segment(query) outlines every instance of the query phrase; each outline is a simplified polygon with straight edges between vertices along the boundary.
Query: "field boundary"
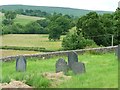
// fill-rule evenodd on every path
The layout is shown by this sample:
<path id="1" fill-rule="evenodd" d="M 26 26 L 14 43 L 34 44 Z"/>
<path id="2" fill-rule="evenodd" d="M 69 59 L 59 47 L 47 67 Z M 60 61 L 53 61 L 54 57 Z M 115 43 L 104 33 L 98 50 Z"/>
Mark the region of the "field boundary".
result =
<path id="1" fill-rule="evenodd" d="M 82 53 L 88 52 L 101 53 L 111 52 L 115 50 L 117 47 L 118 46 L 110 46 L 108 47 L 93 48 L 87 49 L 74 50 L 62 51 L 50 52 L 39 54 L 25 54 L 21 56 L 25 56 L 26 58 L 30 58 L 34 57 L 39 58 L 50 58 L 54 56 L 64 56 L 68 54 L 68 52 L 74 51 L 79 54 L 84 54 Z M 8 61 L 14 60 L 18 57 L 22 55 L 17 55 L 15 56 L 9 56 L 0 58 L 0 60 L 5 61 L 5 62 Z"/>

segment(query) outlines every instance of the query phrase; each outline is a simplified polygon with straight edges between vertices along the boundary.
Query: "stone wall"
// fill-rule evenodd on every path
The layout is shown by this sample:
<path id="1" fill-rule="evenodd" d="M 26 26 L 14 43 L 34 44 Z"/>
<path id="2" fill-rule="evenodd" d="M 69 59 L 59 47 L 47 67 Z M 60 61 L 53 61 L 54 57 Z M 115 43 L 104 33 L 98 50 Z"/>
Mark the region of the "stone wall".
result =
<path id="1" fill-rule="evenodd" d="M 40 58 L 50 58 L 54 56 L 63 56 L 67 55 L 68 52 L 74 51 L 79 54 L 82 54 L 86 52 L 91 52 L 104 53 L 113 51 L 118 47 L 116 46 L 109 46 L 111 47 L 107 47 L 95 48 L 85 49 L 75 50 L 63 51 L 51 52 L 40 54 L 33 54 L 27 55 L 29 54 L 26 55 L 22 55 L 25 56 L 27 58 L 33 57 Z M 12 56 L 4 57 L 0 58 L 0 60 L 5 61 L 9 61 L 14 60 L 19 56 L 21 55 L 15 55 L 17 56 Z"/>

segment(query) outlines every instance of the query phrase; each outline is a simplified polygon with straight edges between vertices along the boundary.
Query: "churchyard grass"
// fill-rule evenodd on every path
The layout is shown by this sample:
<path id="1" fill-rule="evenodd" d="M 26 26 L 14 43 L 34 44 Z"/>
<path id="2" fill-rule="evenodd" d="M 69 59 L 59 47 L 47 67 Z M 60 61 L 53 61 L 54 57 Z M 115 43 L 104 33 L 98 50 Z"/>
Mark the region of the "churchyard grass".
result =
<path id="1" fill-rule="evenodd" d="M 67 74 L 68 76 L 72 76 L 72 78 L 63 82 L 56 86 L 56 88 L 118 88 L 118 64 L 117 57 L 113 54 L 115 53 L 109 53 L 97 55 L 90 54 L 86 53 L 87 54 L 79 55 L 79 63 L 80 61 L 84 63 L 85 63 L 86 69 L 86 73 L 79 75 L 74 75 L 70 70 Z M 45 59 L 46 60 L 35 58 L 28 58 L 27 61 L 27 71 L 25 72 L 16 72 L 15 67 L 15 61 L 7 62 L 3 62 L 2 67 L 2 82 L 10 82 L 11 78 L 12 79 L 23 81 L 27 84 L 32 86 L 33 87 L 52 87 L 50 83 L 53 82 L 49 80 L 42 76 L 42 73 L 47 72 L 55 72 L 55 65 L 56 61 L 61 57 L 53 57 L 55 58 Z M 67 62 L 67 57 L 63 56 L 62 58 L 64 58 Z"/>

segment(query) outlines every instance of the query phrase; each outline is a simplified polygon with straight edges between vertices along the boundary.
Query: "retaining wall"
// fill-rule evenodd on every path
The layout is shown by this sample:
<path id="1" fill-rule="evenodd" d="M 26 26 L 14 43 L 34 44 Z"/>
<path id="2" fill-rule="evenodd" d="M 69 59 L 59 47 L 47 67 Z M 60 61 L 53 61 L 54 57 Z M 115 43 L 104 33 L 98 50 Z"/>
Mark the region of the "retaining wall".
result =
<path id="1" fill-rule="evenodd" d="M 82 54 L 88 51 L 89 52 L 95 52 L 104 53 L 113 51 L 118 47 L 116 46 L 111 46 L 109 47 L 94 48 L 86 49 L 75 50 L 63 51 L 51 52 L 40 54 L 28 54 L 30 55 L 26 54 L 28 55 L 22 55 L 25 56 L 27 58 L 33 57 L 42 58 L 50 58 L 54 56 L 62 56 L 67 55 L 68 52 L 74 51 L 79 54 Z M 0 58 L 0 60 L 5 61 L 9 61 L 14 60 L 21 55 L 15 55 L 17 56 L 12 56 L 4 57 Z"/>

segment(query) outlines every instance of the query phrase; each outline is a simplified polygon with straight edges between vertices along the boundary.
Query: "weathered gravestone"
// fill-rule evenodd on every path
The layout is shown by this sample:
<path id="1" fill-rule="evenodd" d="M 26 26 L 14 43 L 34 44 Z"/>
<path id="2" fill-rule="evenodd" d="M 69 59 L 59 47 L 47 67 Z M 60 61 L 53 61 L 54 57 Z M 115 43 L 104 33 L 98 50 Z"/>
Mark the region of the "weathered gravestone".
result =
<path id="1" fill-rule="evenodd" d="M 78 56 L 76 52 L 68 52 L 68 65 L 71 70 L 71 67 L 74 62 L 78 62 Z"/>
<path id="2" fill-rule="evenodd" d="M 80 62 L 74 62 L 72 65 L 72 70 L 74 74 L 80 74 L 85 73 L 85 64 Z"/>
<path id="3" fill-rule="evenodd" d="M 118 46 L 118 60 L 120 60 L 120 43 Z"/>
<path id="4" fill-rule="evenodd" d="M 117 57 L 119 61 L 120 59 L 120 43 L 115 50 L 115 54 Z"/>
<path id="5" fill-rule="evenodd" d="M 56 63 L 56 73 L 60 72 L 67 73 L 68 69 L 67 63 L 64 59 L 60 58 Z"/>
<path id="6" fill-rule="evenodd" d="M 118 56 L 118 48 L 119 47 L 115 48 L 115 55 Z"/>
<path id="7" fill-rule="evenodd" d="M 26 60 L 24 56 L 19 56 L 18 58 L 17 56 L 16 63 L 16 71 L 18 71 L 22 72 L 26 71 Z"/>

